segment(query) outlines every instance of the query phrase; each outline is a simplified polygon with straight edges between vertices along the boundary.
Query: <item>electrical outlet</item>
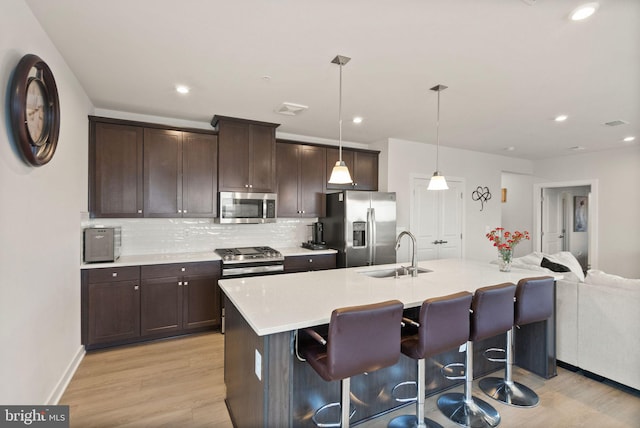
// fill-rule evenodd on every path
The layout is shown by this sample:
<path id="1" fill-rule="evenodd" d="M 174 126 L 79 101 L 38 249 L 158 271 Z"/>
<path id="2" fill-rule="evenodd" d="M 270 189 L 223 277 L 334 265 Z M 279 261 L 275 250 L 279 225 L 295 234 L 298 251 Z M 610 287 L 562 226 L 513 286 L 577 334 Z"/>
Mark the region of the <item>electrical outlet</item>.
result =
<path id="1" fill-rule="evenodd" d="M 255 373 L 258 379 L 261 380 L 261 371 L 262 373 L 261 367 L 262 365 L 261 358 L 262 360 L 260 352 L 256 348 L 255 353 Z"/>

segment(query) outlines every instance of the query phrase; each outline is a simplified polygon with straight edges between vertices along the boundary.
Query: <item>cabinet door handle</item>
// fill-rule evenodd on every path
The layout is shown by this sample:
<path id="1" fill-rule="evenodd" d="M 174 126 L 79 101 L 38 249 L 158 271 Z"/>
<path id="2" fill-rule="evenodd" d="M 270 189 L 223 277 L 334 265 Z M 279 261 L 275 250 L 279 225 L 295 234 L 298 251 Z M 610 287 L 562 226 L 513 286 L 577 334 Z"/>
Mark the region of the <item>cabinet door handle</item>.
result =
<path id="1" fill-rule="evenodd" d="M 178 209 L 178 213 L 182 213 L 182 210 L 180 209 Z"/>
<path id="2" fill-rule="evenodd" d="M 144 210 L 140 209 L 136 211 L 138 212 L 137 213 L 141 214 L 144 212 L 142 211 Z"/>
<path id="3" fill-rule="evenodd" d="M 180 280 L 178 283 L 178 286 L 182 286 L 183 284 L 182 280 L 181 282 Z"/>
<path id="4" fill-rule="evenodd" d="M 113 272 L 112 275 L 112 277 L 117 277 L 118 275 L 118 273 L 117 272 Z"/>
<path id="5" fill-rule="evenodd" d="M 181 269 L 182 272 L 185 272 L 186 270 L 185 266 L 184 268 L 183 266 Z"/>
<path id="6" fill-rule="evenodd" d="M 183 285 L 188 286 L 189 285 L 188 281 L 185 281 L 183 284 Z"/>
<path id="7" fill-rule="evenodd" d="M 187 210 L 183 210 L 183 213 L 186 214 L 187 212 Z"/>
<path id="8" fill-rule="evenodd" d="M 139 286 L 138 285 L 134 285 L 134 290 L 137 290 L 135 291 L 139 290 Z"/>
<path id="9" fill-rule="evenodd" d="M 313 261 L 313 259 L 309 259 L 309 263 L 312 263 Z"/>

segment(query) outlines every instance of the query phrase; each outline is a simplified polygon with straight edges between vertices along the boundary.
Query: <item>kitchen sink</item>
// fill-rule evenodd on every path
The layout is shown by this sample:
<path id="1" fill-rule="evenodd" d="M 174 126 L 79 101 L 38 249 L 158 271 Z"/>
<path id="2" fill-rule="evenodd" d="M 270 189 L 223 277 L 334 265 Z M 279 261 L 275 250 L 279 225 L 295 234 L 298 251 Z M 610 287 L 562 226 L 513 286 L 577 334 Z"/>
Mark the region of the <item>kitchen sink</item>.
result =
<path id="1" fill-rule="evenodd" d="M 376 278 L 393 278 L 410 277 L 411 275 L 408 269 L 403 267 L 397 268 L 390 268 L 374 270 L 364 271 L 358 273 L 371 277 Z M 433 272 L 430 269 L 418 268 L 418 274 Z"/>

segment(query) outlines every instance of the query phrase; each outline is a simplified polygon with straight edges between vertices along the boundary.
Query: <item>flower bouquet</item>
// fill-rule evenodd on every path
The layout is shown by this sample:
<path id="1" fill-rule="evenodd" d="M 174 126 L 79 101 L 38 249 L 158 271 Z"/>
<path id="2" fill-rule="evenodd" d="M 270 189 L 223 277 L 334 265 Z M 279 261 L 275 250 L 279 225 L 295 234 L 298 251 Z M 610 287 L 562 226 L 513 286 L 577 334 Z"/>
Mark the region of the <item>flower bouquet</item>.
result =
<path id="1" fill-rule="evenodd" d="M 510 271 L 513 256 L 513 252 L 517 244 L 523 239 L 530 240 L 530 236 L 528 231 L 521 232 L 519 231 L 512 232 L 506 231 L 502 227 L 498 227 L 486 234 L 487 238 L 493 243 L 494 247 L 497 247 L 499 255 L 499 265 L 500 271 L 504 271 L 506 272 Z"/>

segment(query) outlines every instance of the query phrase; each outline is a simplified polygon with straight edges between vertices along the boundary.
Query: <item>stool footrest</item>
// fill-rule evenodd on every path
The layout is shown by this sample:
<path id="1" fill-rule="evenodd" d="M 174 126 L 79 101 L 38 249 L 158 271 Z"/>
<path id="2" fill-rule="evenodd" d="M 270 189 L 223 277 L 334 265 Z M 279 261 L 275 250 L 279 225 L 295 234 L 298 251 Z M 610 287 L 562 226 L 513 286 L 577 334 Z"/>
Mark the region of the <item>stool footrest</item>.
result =
<path id="1" fill-rule="evenodd" d="M 441 368 L 441 372 L 444 377 L 449 380 L 465 380 L 465 363 L 450 363 Z M 449 375 L 446 371 L 451 371 L 452 373 L 453 369 L 460 369 L 460 374 L 456 375 Z"/>
<path id="2" fill-rule="evenodd" d="M 401 403 L 416 401 L 418 397 L 417 396 L 417 390 L 416 391 L 416 395 L 412 397 L 401 398 L 396 396 L 397 390 L 403 387 L 411 385 L 412 386 L 417 389 L 417 383 L 416 381 L 405 381 L 399 383 L 392 388 L 391 395 L 393 399 L 397 402 L 403 402 Z"/>
<path id="3" fill-rule="evenodd" d="M 324 428 L 330 428 L 341 427 L 340 412 L 341 402 L 333 402 L 324 405 L 316 410 L 312 417 L 312 420 L 317 427 Z M 338 407 L 338 422 L 319 422 L 318 419 L 319 414 L 329 409 Z M 356 411 L 355 407 L 351 404 L 349 418 L 353 417 Z"/>
<path id="4" fill-rule="evenodd" d="M 483 355 L 488 361 L 495 362 L 507 363 L 506 355 L 506 351 L 505 349 L 497 348 L 488 348 L 483 353 Z M 504 357 L 498 357 L 490 355 L 490 353 L 498 353 L 504 355 L 506 356 Z"/>

